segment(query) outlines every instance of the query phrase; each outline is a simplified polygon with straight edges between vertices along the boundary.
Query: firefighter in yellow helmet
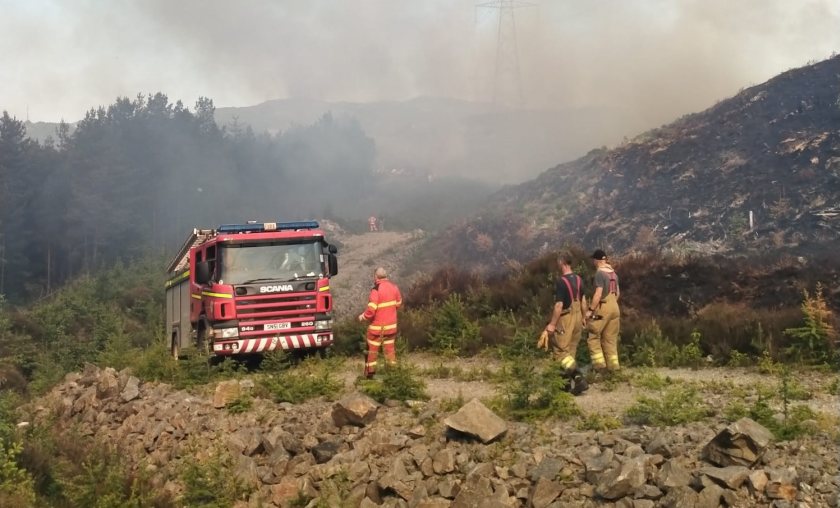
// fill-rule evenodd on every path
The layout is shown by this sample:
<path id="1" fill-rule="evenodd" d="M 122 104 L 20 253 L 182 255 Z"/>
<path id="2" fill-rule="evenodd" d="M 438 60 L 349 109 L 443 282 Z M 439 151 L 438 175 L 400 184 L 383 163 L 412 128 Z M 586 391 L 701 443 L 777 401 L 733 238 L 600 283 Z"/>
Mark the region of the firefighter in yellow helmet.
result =
<path id="1" fill-rule="evenodd" d="M 600 249 L 596 249 L 592 256 L 596 268 L 595 281 L 595 290 L 586 314 L 586 319 L 588 323 L 588 345 L 593 367 L 598 371 L 617 371 L 620 367 L 618 352 L 618 345 L 620 326 L 620 313 L 618 302 L 620 295 L 619 278 L 615 271 L 609 263 L 605 252 Z"/>

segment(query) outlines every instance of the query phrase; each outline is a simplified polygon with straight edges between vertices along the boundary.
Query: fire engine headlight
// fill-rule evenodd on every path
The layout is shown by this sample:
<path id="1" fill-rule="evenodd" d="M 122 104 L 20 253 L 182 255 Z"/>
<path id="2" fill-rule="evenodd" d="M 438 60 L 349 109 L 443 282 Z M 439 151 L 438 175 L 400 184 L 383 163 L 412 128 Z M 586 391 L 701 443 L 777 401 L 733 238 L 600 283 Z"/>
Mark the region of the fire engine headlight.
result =
<path id="1" fill-rule="evenodd" d="M 223 339 L 238 338 L 239 334 L 238 328 L 234 327 L 230 328 L 226 328 L 216 329 L 215 328 L 214 333 L 215 338 L 219 339 Z"/>
<path id="2" fill-rule="evenodd" d="M 318 330 L 327 330 L 331 329 L 333 325 L 333 320 L 331 319 L 327 319 L 329 320 L 320 320 L 315 322 L 315 329 Z"/>

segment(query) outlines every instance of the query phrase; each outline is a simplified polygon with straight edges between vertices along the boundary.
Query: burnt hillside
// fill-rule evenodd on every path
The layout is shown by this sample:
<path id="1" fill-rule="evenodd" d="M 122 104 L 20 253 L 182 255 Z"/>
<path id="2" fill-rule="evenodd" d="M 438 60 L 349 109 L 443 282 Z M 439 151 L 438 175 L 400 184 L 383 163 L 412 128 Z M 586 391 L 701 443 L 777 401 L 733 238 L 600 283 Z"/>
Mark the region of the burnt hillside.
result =
<path id="1" fill-rule="evenodd" d="M 839 236 L 840 218 L 840 56 L 782 74 L 765 83 L 747 89 L 701 113 L 686 116 L 669 125 L 645 133 L 616 148 L 594 150 L 582 158 L 550 169 L 534 180 L 498 192 L 481 214 L 432 241 L 427 260 L 444 251 L 447 259 L 472 263 L 492 270 L 512 260 L 525 261 L 544 251 L 570 243 L 601 246 L 617 254 L 648 248 L 663 248 L 677 252 L 723 253 L 779 250 L 808 255 L 821 252 Z M 755 221 L 750 229 L 750 211 Z"/>

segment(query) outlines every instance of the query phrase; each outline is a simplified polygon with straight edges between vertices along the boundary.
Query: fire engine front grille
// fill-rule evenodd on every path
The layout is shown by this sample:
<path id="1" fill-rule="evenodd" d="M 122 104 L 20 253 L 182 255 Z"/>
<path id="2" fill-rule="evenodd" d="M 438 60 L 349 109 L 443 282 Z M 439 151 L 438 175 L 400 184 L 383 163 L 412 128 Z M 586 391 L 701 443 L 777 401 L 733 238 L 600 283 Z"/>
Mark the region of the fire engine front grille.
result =
<path id="1" fill-rule="evenodd" d="M 316 293 L 278 293 L 267 295 L 254 295 L 236 299 L 236 314 L 239 318 L 239 323 L 259 323 L 276 320 L 278 318 L 285 320 L 292 318 L 305 318 L 309 320 L 315 319 L 315 301 Z"/>

